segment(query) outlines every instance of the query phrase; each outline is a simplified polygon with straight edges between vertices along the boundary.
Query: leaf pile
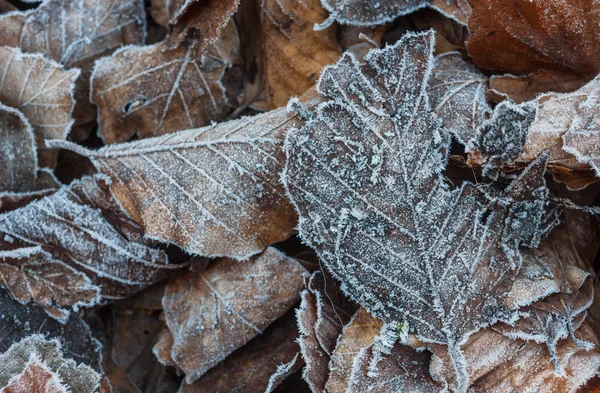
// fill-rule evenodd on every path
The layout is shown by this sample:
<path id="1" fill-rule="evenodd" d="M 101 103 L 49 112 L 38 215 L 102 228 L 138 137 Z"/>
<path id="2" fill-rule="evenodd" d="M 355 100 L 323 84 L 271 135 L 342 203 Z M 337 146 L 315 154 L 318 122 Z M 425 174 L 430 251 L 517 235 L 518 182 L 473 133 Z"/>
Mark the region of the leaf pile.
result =
<path id="1" fill-rule="evenodd" d="M 599 5 L 591 1 L 385 0 L 45 0 L 41 2 L 0 0 L 0 393 L 97 393 L 311 392 L 316 393 L 391 392 L 592 392 L 600 380 L 600 302 L 597 252 L 600 245 L 600 114 Z"/>

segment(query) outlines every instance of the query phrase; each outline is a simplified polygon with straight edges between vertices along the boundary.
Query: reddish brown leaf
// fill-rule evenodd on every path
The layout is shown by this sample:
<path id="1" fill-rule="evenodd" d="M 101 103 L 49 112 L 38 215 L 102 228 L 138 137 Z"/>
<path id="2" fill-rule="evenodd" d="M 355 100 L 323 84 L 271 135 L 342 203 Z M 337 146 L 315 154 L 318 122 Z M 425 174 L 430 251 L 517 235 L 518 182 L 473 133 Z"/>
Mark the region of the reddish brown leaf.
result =
<path id="1" fill-rule="evenodd" d="M 230 259 L 222 259 L 212 265 L 205 271 L 198 273 L 191 271 L 172 280 L 167 287 L 163 303 L 167 324 L 173 336 L 172 358 L 186 374 L 186 383 L 192 383 L 234 351 L 262 332 L 269 324 L 284 314 L 297 301 L 303 285 L 303 274 L 305 270 L 299 263 L 274 249 L 270 248 L 248 261 L 241 262 Z"/>

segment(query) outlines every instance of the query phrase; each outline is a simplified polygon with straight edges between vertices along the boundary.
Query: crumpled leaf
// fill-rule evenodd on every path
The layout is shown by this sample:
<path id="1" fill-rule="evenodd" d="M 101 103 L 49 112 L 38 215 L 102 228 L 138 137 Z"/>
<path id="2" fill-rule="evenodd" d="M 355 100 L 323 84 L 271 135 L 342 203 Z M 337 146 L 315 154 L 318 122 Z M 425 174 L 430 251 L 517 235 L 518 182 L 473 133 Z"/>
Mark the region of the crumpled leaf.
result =
<path id="1" fill-rule="evenodd" d="M 160 25 L 165 27 L 171 24 L 175 24 L 177 20 L 185 10 L 185 9 L 198 0 L 151 0 L 150 2 L 151 6 L 149 10 L 154 20 Z"/>
<path id="2" fill-rule="evenodd" d="M 338 340 L 334 351 L 331 355 L 331 360 L 329 364 L 330 373 L 326 386 L 327 393 L 345 393 L 348 388 L 354 362 L 361 352 L 373 344 L 383 325 L 382 321 L 371 316 L 364 308 L 360 308 L 354 315 L 348 324 L 344 326 L 342 333 Z"/>
<path id="3" fill-rule="evenodd" d="M 37 172 L 37 158 L 35 141 L 32 129 L 28 121 L 21 112 L 7 106 L 0 104 L 0 166 L 2 170 L 0 173 L 0 192 L 22 192 L 31 190 L 35 184 Z"/>
<path id="4" fill-rule="evenodd" d="M 5 104 L 22 112 L 31 126 L 35 136 L 38 149 L 39 165 L 43 167 L 55 165 L 55 156 L 47 150 L 44 144 L 44 139 L 65 139 L 73 122 L 71 115 L 75 102 L 73 94 L 74 84 L 80 73 L 78 69 L 65 70 L 61 65 L 38 54 L 24 54 L 19 49 L 0 46 L 0 101 Z M 1 36 L 9 35 L 6 33 Z"/>
<path id="5" fill-rule="evenodd" d="M 467 24 L 467 19 L 472 10 L 466 0 L 383 0 L 379 1 L 361 0 L 321 0 L 323 7 L 331 14 L 328 20 L 322 24 L 320 28 L 328 27 L 334 21 L 344 24 L 363 26 L 370 26 L 393 21 L 397 17 L 415 12 L 419 9 L 429 6 L 439 11 L 449 17 L 463 24 Z"/>
<path id="6" fill-rule="evenodd" d="M 81 393 L 91 393 L 97 391 L 101 376 L 89 366 L 82 364 L 78 364 L 73 360 L 65 357 L 59 340 L 47 340 L 41 335 L 31 335 L 13 345 L 5 352 L 0 355 L 0 393 L 26 393 L 33 392 L 56 393 L 65 393 L 71 391 Z"/>
<path id="7" fill-rule="evenodd" d="M 472 10 L 468 23 L 471 36 L 466 45 L 468 52 L 476 64 L 481 67 L 515 73 L 532 73 L 527 78 L 529 87 L 534 84 L 538 85 L 546 78 L 560 82 L 565 81 L 572 86 L 578 80 L 577 88 L 600 72 L 600 62 L 595 54 L 595 44 L 600 38 L 599 15 L 596 9 L 586 0 L 558 0 L 550 2 L 535 1 L 483 0 L 468 0 Z M 543 89 L 546 84 L 542 83 L 530 96 L 547 91 Z M 558 83 L 558 89 L 564 91 Z M 556 90 L 556 86 L 549 90 Z"/>
<path id="8" fill-rule="evenodd" d="M 246 259 L 262 251 L 265 247 L 285 239 L 293 233 L 297 215 L 285 196 L 279 177 L 284 162 L 283 139 L 285 131 L 297 121 L 283 109 L 274 112 L 199 129 L 188 130 L 176 134 L 129 143 L 104 147 L 96 152 L 81 152 L 91 159 L 98 171 L 110 177 L 112 193 L 127 214 L 143 227 L 147 236 L 178 245 L 190 253 L 213 257 L 228 256 L 237 259 Z M 78 146 L 65 147 L 80 150 Z"/>
<path id="9" fill-rule="evenodd" d="M 324 392 L 330 372 L 329 366 L 331 357 L 335 348 L 337 340 L 345 324 L 350 320 L 354 307 L 348 304 L 339 290 L 339 286 L 330 278 L 319 272 L 314 272 L 307 282 L 306 289 L 301 294 L 301 304 L 297 311 L 297 319 L 300 332 L 299 342 L 302 355 L 306 364 L 303 373 L 303 377 L 313 392 Z"/>
<path id="10" fill-rule="evenodd" d="M 300 368 L 302 364 L 299 354 L 300 349 L 296 341 L 298 333 L 293 313 L 290 313 L 276 321 L 261 334 L 250 341 L 244 346 L 231 354 L 219 365 L 210 370 L 192 385 L 183 382 L 180 393 L 222 393 L 237 392 L 241 393 L 266 392 L 271 392 L 286 376 Z"/>
<path id="11" fill-rule="evenodd" d="M 487 77 L 473 65 L 465 61 L 459 52 L 448 52 L 436 57 L 436 63 L 431 77 L 428 91 L 431 105 L 434 111 L 442 120 L 443 126 L 453 133 L 465 147 L 467 151 L 474 148 L 481 124 L 491 116 L 491 109 L 486 100 L 486 94 L 488 87 Z"/>
<path id="12" fill-rule="evenodd" d="M 46 0 L 33 10 L 14 12 L 0 16 L 0 30 L 4 32 L 0 40 L 0 44 L 18 48 L 27 53 L 39 53 L 60 63 L 67 69 L 78 68 L 83 72 L 77 82 L 75 95 L 78 100 L 74 115 L 78 123 L 84 123 L 94 119 L 94 110 L 89 100 L 89 80 L 95 60 L 110 53 L 122 45 L 137 44 L 144 42 L 146 26 L 144 5 L 142 0 L 115 0 L 111 1 L 97 0 L 74 1 L 66 0 Z M 40 84 L 31 83 L 37 88 Z"/>
<path id="13" fill-rule="evenodd" d="M 342 283 L 346 294 L 389 325 L 407 323 L 421 340 L 448 344 L 459 378 L 459 390 L 463 392 L 467 384 L 464 361 L 460 354 L 460 344 L 472 333 L 496 320 L 508 317 L 501 305 L 516 276 L 521 262 L 518 245 L 536 246 L 556 221 L 556 213 L 548 209 L 548 192 L 543 178 L 546 157 L 542 155 L 503 191 L 491 198 L 480 188 L 468 182 L 453 190 L 446 184 L 442 173 L 450 138 L 429 108 L 427 94 L 428 76 L 433 65 L 433 33 L 406 34 L 396 45 L 370 52 L 364 65 L 359 65 L 351 54 L 347 54 L 336 64 L 323 73 L 317 88 L 330 99 L 319 106 L 317 114 L 300 129 L 289 130 L 286 142 L 287 163 L 282 178 L 291 199 L 300 214 L 299 229 L 302 239 L 314 248 L 326 265 Z"/>
<path id="14" fill-rule="evenodd" d="M 219 42 L 207 47 L 210 38 L 202 34 L 200 38 L 190 38 L 178 44 L 174 35 L 155 45 L 123 47 L 111 56 L 97 60 L 91 79 L 91 100 L 98 106 L 99 136 L 107 143 L 123 142 L 135 135 L 142 138 L 203 126 L 223 116 L 230 108 L 221 79 L 239 49 L 238 33 L 233 23 L 227 23 L 231 13 L 221 18 Z M 207 19 L 214 15 L 209 11 Z"/>
<path id="15" fill-rule="evenodd" d="M 143 233 L 135 223 L 121 215 L 118 206 L 97 178 L 85 178 L 62 188 L 50 195 L 20 208 L 0 215 L 0 272 L 3 284 L 22 304 L 34 300 L 52 316 L 63 321 L 68 317 L 71 309 L 77 311 L 80 306 L 94 306 L 103 299 L 112 299 L 124 297 L 136 292 L 148 285 L 162 279 L 179 266 L 166 264 L 166 255 L 161 251 L 149 248 L 142 241 Z"/>
<path id="16" fill-rule="evenodd" d="M 270 247 L 261 254 L 243 263 L 232 259 L 221 259 L 202 272 L 188 272 L 173 279 L 167 287 L 163 303 L 167 325 L 173 336 L 172 359 L 186 374 L 186 382 L 191 384 L 237 349 L 261 333 L 272 322 L 281 316 L 297 302 L 303 285 L 303 276 L 305 269 L 296 261 Z"/>
<path id="17" fill-rule="evenodd" d="M 291 96 L 299 96 L 314 86 L 320 72 L 323 67 L 334 62 L 339 58 L 341 51 L 336 39 L 336 29 L 332 27 L 322 31 L 313 30 L 314 25 L 323 22 L 327 17 L 327 13 L 321 6 L 319 0 L 266 0 L 261 2 L 261 30 L 264 81 L 267 98 L 270 108 L 277 108 L 286 105 Z"/>

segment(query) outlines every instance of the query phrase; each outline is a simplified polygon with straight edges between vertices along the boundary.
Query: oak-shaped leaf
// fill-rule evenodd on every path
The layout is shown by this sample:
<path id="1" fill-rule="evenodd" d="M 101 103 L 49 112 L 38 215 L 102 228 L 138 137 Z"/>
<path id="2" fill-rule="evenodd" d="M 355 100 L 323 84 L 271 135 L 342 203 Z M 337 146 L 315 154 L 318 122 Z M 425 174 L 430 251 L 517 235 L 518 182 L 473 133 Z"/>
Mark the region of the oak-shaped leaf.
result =
<path id="1" fill-rule="evenodd" d="M 5 104 L 22 112 L 34 132 L 38 150 L 39 165 L 43 167 L 55 164 L 55 156 L 49 152 L 44 144 L 44 139 L 65 139 L 73 122 L 72 113 L 75 103 L 73 87 L 80 73 L 78 69 L 66 70 L 61 65 L 38 54 L 27 54 L 16 48 L 0 46 L 0 101 Z"/>
<path id="2" fill-rule="evenodd" d="M 459 52 L 449 52 L 436 57 L 436 63 L 430 80 L 429 93 L 431 105 L 434 111 L 443 120 L 443 126 L 453 133 L 465 147 L 467 151 L 473 149 L 477 140 L 480 125 L 491 116 L 491 109 L 486 100 L 486 94 L 488 87 L 487 77 L 473 65 L 464 60 Z"/>
<path id="3" fill-rule="evenodd" d="M 116 51 L 112 56 L 103 58 L 97 61 L 91 79 L 91 100 L 98 106 L 99 136 L 107 143 L 124 142 L 137 134 L 140 138 L 144 138 L 202 126 L 220 118 L 229 107 L 221 80 L 229 59 L 225 58 L 215 47 L 204 48 L 202 40 L 194 39 L 173 47 L 170 40 L 147 46 L 129 46 Z M 238 37 L 234 26 L 230 24 L 223 32 Z"/>
<path id="4" fill-rule="evenodd" d="M 33 300 L 45 308 L 50 315 L 62 321 L 66 320 L 71 309 L 76 310 L 82 306 L 92 306 L 104 299 L 114 299 L 128 296 L 163 278 L 179 266 L 167 264 L 166 256 L 162 251 L 150 248 L 143 241 L 143 232 L 136 223 L 124 216 L 101 180 L 88 177 L 61 188 L 57 192 L 19 208 L 0 215 L 0 268 L 2 283 L 22 304 Z"/>
<path id="5" fill-rule="evenodd" d="M 97 391 L 100 380 L 100 374 L 90 367 L 84 364 L 78 364 L 74 360 L 64 356 L 69 354 L 64 354 L 60 343 L 57 339 L 47 340 L 43 335 L 31 335 L 14 344 L 5 352 L 0 355 L 0 391 L 4 393 L 27 393 L 31 392 L 60 393 L 72 392 L 83 393 L 92 393 Z"/>
<path id="6" fill-rule="evenodd" d="M 299 353 L 300 349 L 296 341 L 298 333 L 293 312 L 291 311 L 276 321 L 261 334 L 227 357 L 222 363 L 210 370 L 193 384 L 182 383 L 180 393 L 203 393 L 256 392 L 270 392 L 275 388 L 290 374 L 298 370 L 303 365 Z"/>
<path id="7" fill-rule="evenodd" d="M 326 384 L 330 374 L 329 364 L 338 339 L 344 326 L 350 319 L 355 310 L 354 306 L 347 301 L 339 289 L 339 285 L 328 275 L 320 272 L 315 272 L 307 280 L 306 290 L 301 293 L 301 304 L 297 311 L 297 317 L 300 336 L 298 340 L 306 366 L 303 371 L 303 377 L 313 392 L 324 392 Z"/>
<path id="8" fill-rule="evenodd" d="M 302 128 L 289 130 L 286 141 L 286 167 L 282 176 L 289 195 L 300 215 L 299 228 L 301 238 L 315 249 L 325 264 L 342 283 L 342 288 L 347 295 L 389 325 L 407 323 L 420 339 L 448 345 L 460 380 L 459 390 L 465 391 L 468 381 L 459 346 L 474 332 L 498 319 L 509 317 L 502 304 L 518 272 L 521 262 L 520 245 L 536 246 L 556 221 L 556 213 L 550 207 L 544 177 L 546 158 L 543 154 L 504 190 L 496 191 L 467 182 L 452 190 L 442 175 L 451 138 L 430 108 L 427 93 L 432 66 L 433 33 L 406 34 L 396 45 L 369 52 L 362 66 L 350 53 L 322 73 L 317 89 L 329 99 L 319 105 L 317 113 Z"/>
<path id="9" fill-rule="evenodd" d="M 531 98 L 540 93 L 546 92 L 548 87 L 553 91 L 563 91 L 567 90 L 561 84 L 566 83 L 568 88 L 577 88 L 596 75 L 600 70 L 600 62 L 594 54 L 595 44 L 600 38 L 600 16 L 587 0 L 560 0 L 553 2 L 539 2 L 500 0 L 468 0 L 472 10 L 468 23 L 471 35 L 466 45 L 469 54 L 477 66 L 519 74 L 529 74 L 520 78 Z M 554 87 L 549 84 L 556 81 Z M 509 76 L 507 83 L 512 83 Z"/>
<path id="10" fill-rule="evenodd" d="M 265 247 L 285 239 L 293 233 L 297 215 L 287 199 L 279 178 L 285 158 L 282 146 L 286 130 L 298 121 L 283 109 L 265 114 L 198 129 L 187 130 L 175 134 L 123 144 L 107 146 L 96 152 L 84 151 L 99 171 L 111 179 L 111 191 L 127 214 L 144 228 L 146 236 L 165 242 L 174 243 L 190 253 L 213 257 L 226 256 L 238 259 L 246 259 L 262 251 Z M 80 151 L 79 146 L 69 145 L 65 147 Z"/>
<path id="11" fill-rule="evenodd" d="M 317 28 L 324 28 L 336 21 L 343 24 L 362 26 L 370 26 L 393 21 L 397 17 L 409 14 L 425 7 L 431 7 L 462 24 L 466 24 L 471 11 L 470 7 L 466 0 L 383 0 L 379 1 L 361 0 L 321 0 L 324 8 L 330 12 L 330 18 Z"/>
<path id="12" fill-rule="evenodd" d="M 205 373 L 224 359 L 231 353 L 261 333 L 271 323 L 284 314 L 297 302 L 304 283 L 303 275 L 306 271 L 297 261 L 272 248 L 268 248 L 261 254 L 247 261 L 239 261 L 224 258 L 217 261 L 203 272 L 189 272 L 175 278 L 168 284 L 163 301 L 166 323 L 173 337 L 173 345 L 171 351 L 172 359 L 186 374 L 186 382 L 190 384 L 195 382 Z"/>
<path id="13" fill-rule="evenodd" d="M 32 128 L 23 114 L 19 111 L 1 104 L 0 105 L 0 166 L 3 170 L 0 174 L 0 192 L 20 192 L 29 191 L 34 187 L 37 173 L 37 159 L 35 139 Z"/>
<path id="14" fill-rule="evenodd" d="M 271 109 L 285 106 L 292 96 L 299 96 L 314 86 L 322 67 L 335 62 L 342 52 L 336 40 L 336 30 L 334 26 L 318 32 L 313 29 L 314 25 L 323 22 L 327 17 L 327 12 L 322 8 L 319 0 L 306 0 L 302 2 L 295 0 L 266 0 L 261 2 L 261 29 L 262 69 L 267 100 Z"/>
<path id="15" fill-rule="evenodd" d="M 110 53 L 123 45 L 143 43 L 146 32 L 145 12 L 143 2 L 139 0 L 116 0 L 112 1 L 94 0 L 79 1 L 59 0 L 46 0 L 35 9 L 10 13 L 0 16 L 0 30 L 4 32 L 0 40 L 0 44 L 18 48 L 27 53 L 39 53 L 62 64 L 66 69 L 77 68 L 82 70 L 82 76 L 77 82 L 75 96 L 77 100 L 75 111 L 75 118 L 80 124 L 94 119 L 94 110 L 89 101 L 89 80 L 95 60 Z M 32 85 L 40 86 L 31 81 Z"/>

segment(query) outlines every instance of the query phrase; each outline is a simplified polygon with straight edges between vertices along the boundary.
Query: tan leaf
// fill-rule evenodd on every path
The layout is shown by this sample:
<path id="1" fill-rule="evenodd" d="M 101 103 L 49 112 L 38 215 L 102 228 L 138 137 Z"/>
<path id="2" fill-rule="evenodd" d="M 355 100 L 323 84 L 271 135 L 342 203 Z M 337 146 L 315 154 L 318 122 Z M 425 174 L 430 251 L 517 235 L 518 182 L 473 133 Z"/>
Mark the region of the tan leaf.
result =
<path id="1" fill-rule="evenodd" d="M 74 390 L 80 393 L 91 393 L 97 390 L 100 380 L 100 375 L 92 368 L 84 364 L 79 364 L 64 353 L 60 342 L 56 339 L 49 340 L 41 335 L 31 335 L 15 343 L 5 352 L 0 355 L 0 393 L 27 393 L 31 392 L 50 393 L 66 393 Z"/>
<path id="2" fill-rule="evenodd" d="M 430 104 L 435 113 L 442 119 L 443 126 L 453 133 L 462 144 L 466 146 L 467 151 L 474 148 L 481 124 L 491 116 L 491 109 L 487 103 L 486 96 L 488 81 L 484 74 L 473 65 L 462 59 L 462 55 L 457 52 L 449 52 L 436 57 L 435 67 L 433 70 L 429 85 Z"/>
<path id="3" fill-rule="evenodd" d="M 44 139 L 65 139 L 73 122 L 71 115 L 75 102 L 73 94 L 74 84 L 79 75 L 79 70 L 72 70 L 66 71 L 61 65 L 38 54 L 24 54 L 18 48 L 0 47 L 0 101 L 9 106 L 19 110 L 29 122 L 34 132 L 38 149 L 39 165 L 43 167 L 54 165 L 56 159 L 52 153 L 47 150 L 44 144 Z"/>
<path id="4" fill-rule="evenodd" d="M 347 302 L 339 289 L 339 285 L 331 278 L 318 271 L 309 277 L 307 284 L 307 289 L 301 293 L 301 304 L 297 312 L 298 325 L 300 332 L 299 342 L 302 355 L 306 364 L 303 374 L 303 377 L 313 392 L 324 392 L 330 371 L 329 366 L 332 353 L 333 354 L 338 337 L 341 333 L 344 325 L 349 321 L 353 311 L 353 307 L 344 307 Z"/>
<path id="5" fill-rule="evenodd" d="M 172 356 L 172 352 L 174 341 L 173 336 L 169 329 L 165 325 L 160 332 L 158 336 L 157 341 L 152 350 L 158 361 L 162 364 L 166 366 L 177 367 L 177 363 L 173 360 Z"/>
<path id="6" fill-rule="evenodd" d="M 303 274 L 305 270 L 299 263 L 274 249 L 269 248 L 249 261 L 241 262 L 230 259 L 221 259 L 201 273 L 189 272 L 172 280 L 167 287 L 163 303 L 167 324 L 173 336 L 172 358 L 186 374 L 186 383 L 192 383 L 234 351 L 262 332 L 269 324 L 284 314 L 298 300 L 303 284 Z"/>
<path id="7" fill-rule="evenodd" d="M 296 215 L 288 201 L 278 177 L 283 167 L 284 155 L 282 149 L 284 132 L 298 122 L 283 109 L 255 117 L 242 119 L 209 127 L 184 131 L 176 134 L 124 144 L 108 146 L 96 152 L 85 152 L 100 172 L 111 178 L 111 190 L 126 213 L 143 227 L 147 236 L 178 245 L 191 253 L 212 257 L 229 256 L 238 259 L 246 259 L 267 247 L 290 236 L 296 223 Z"/>
<path id="8" fill-rule="evenodd" d="M 371 316 L 364 308 L 360 308 L 344 328 L 331 357 L 329 378 L 326 385 L 326 391 L 329 393 L 345 393 L 349 386 L 354 360 L 358 357 L 362 350 L 370 346 L 378 335 L 383 325 L 382 321 Z"/>
<path id="9" fill-rule="evenodd" d="M 33 131 L 28 121 L 21 112 L 7 106 L 0 104 L 0 166 L 3 170 L 0 173 L 0 192 L 19 192 L 30 191 L 34 187 L 37 174 L 37 158 L 35 141 Z"/>
<path id="10" fill-rule="evenodd" d="M 327 17 L 327 13 L 321 6 L 319 0 L 264 0 L 261 4 L 262 64 L 264 75 L 265 88 L 270 109 L 285 106 L 291 96 L 299 96 L 314 85 L 323 67 L 334 62 L 339 58 L 341 51 L 336 39 L 336 29 L 332 27 L 321 31 L 314 31 L 314 25 L 323 22 Z"/>
<path id="11" fill-rule="evenodd" d="M 118 207 L 103 184 L 92 178 L 85 178 L 48 196 L 15 210 L 0 215 L 0 243 L 2 284 L 8 288 L 18 300 L 24 303 L 34 300 L 45 308 L 50 315 L 63 320 L 69 315 L 69 310 L 97 304 L 100 299 L 111 299 L 124 297 L 164 278 L 178 266 L 166 265 L 166 255 L 161 251 L 149 248 L 142 241 L 143 233 L 135 223 L 121 215 Z"/>
<path id="12" fill-rule="evenodd" d="M 77 81 L 76 90 L 77 106 L 75 110 L 75 117 L 78 123 L 84 123 L 94 119 L 94 110 L 89 101 L 89 80 L 95 60 L 110 53 L 123 45 L 143 43 L 145 35 L 145 11 L 141 0 L 81 0 L 77 1 L 65 0 L 46 0 L 34 10 L 10 13 L 0 17 L 0 30 L 5 32 L 0 39 L 0 45 L 16 47 L 27 53 L 40 53 L 64 65 L 66 69 L 77 68 L 82 69 L 82 77 Z"/>
<path id="13" fill-rule="evenodd" d="M 276 321 L 261 334 L 250 341 L 244 346 L 231 354 L 219 365 L 210 370 L 196 382 L 190 385 L 184 382 L 181 388 L 180 393 L 222 393 L 237 392 L 241 393 L 270 392 L 289 374 L 301 368 L 302 362 L 299 358 L 299 347 L 296 341 L 298 333 L 293 312 L 290 313 Z M 271 377 L 275 374 L 275 378 Z"/>

